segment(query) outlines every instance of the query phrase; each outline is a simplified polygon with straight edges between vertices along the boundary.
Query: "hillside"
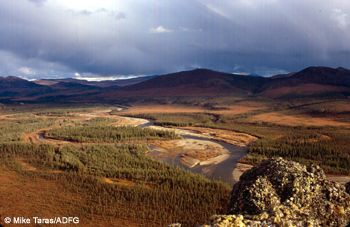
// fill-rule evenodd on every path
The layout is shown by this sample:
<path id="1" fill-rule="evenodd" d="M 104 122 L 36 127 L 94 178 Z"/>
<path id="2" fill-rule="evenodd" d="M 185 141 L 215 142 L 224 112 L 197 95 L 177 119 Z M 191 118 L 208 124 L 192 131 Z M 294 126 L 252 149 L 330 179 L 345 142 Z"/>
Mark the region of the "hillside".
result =
<path id="1" fill-rule="evenodd" d="M 271 78 L 268 83 L 264 84 L 259 90 L 258 94 L 264 96 L 272 98 L 287 98 L 294 97 L 317 96 L 332 96 L 336 95 L 345 96 L 350 94 L 350 71 L 346 69 L 342 68 L 314 67 L 310 67 L 298 72 L 293 74 L 289 74 L 284 76 L 276 76 Z"/>
<path id="2" fill-rule="evenodd" d="M 211 96 L 234 95 L 242 95 L 240 96 L 252 95 L 258 87 L 262 85 L 267 79 L 262 77 L 255 77 L 238 75 L 219 72 L 206 69 L 194 69 L 196 70 L 186 71 L 159 76 L 149 80 L 130 86 L 125 87 L 117 91 L 102 93 L 101 97 L 108 99 L 116 97 L 137 96 L 165 96 L 169 97 L 174 96 Z"/>
<path id="3" fill-rule="evenodd" d="M 5 77 L 0 77 L 0 100 L 4 101 L 5 102 L 9 100 L 22 99 L 20 98 L 34 96 L 38 94 L 42 94 L 45 93 L 50 92 L 54 89 L 52 89 L 46 86 L 39 85 L 34 83 L 17 77 L 12 76 L 9 76 Z"/>
<path id="4" fill-rule="evenodd" d="M 34 82 L 12 76 L 0 78 L 0 99 L 3 102 L 41 102 L 49 100 L 54 101 L 67 100 L 67 98 L 74 96 L 79 96 L 85 94 L 92 94 L 101 90 L 100 87 L 93 86 L 72 82 L 68 82 L 69 80 L 65 82 L 45 83 L 42 80 L 41 83 Z"/>
<path id="5" fill-rule="evenodd" d="M 163 75 L 154 78 L 143 82 L 116 90 L 110 90 L 99 94 L 100 99 L 111 101 L 124 97 L 204 97 L 227 96 L 233 96 L 244 97 L 253 96 L 282 99 L 287 98 L 302 98 L 309 97 L 318 98 L 331 97 L 344 98 L 350 95 L 350 71 L 346 69 L 340 68 L 335 69 L 324 67 L 309 67 L 299 72 L 282 75 L 277 75 L 269 78 L 252 76 L 246 76 L 219 72 L 206 69 L 199 69 Z"/>
<path id="6" fill-rule="evenodd" d="M 127 79 L 110 80 L 96 81 L 92 81 L 77 79 L 70 78 L 62 79 L 42 79 L 34 81 L 34 83 L 42 85 L 51 86 L 52 86 L 58 83 L 68 83 L 92 86 L 95 87 L 105 88 L 110 87 L 123 87 L 132 85 L 146 81 L 153 78 L 153 76 L 149 76 L 147 77 L 143 77 Z"/>
<path id="7" fill-rule="evenodd" d="M 1 91 L 0 96 L 2 100 L 41 102 L 54 101 L 63 102 L 83 102 L 88 103 L 105 102 L 109 103 L 128 102 L 137 100 L 142 102 L 146 102 L 154 98 L 160 99 L 169 98 L 180 98 L 189 97 L 193 98 L 216 97 L 259 97 L 275 99 L 314 98 L 346 98 L 350 96 L 350 70 L 342 68 L 314 67 L 310 67 L 298 72 L 268 77 L 250 76 L 224 73 L 206 69 L 198 69 L 162 75 L 123 80 L 103 81 L 98 82 L 73 79 L 39 80 L 32 82 L 14 77 L 7 77 L 0 79 L 0 83 Z"/>

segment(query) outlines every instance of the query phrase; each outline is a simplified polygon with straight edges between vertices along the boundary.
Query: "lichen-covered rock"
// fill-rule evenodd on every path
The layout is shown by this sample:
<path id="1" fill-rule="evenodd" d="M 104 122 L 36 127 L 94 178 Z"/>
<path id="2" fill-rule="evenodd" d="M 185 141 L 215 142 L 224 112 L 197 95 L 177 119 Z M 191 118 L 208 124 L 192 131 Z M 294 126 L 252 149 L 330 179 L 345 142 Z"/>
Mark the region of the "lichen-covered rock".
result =
<path id="1" fill-rule="evenodd" d="M 241 176 L 239 182 L 234 185 L 231 195 L 229 215 L 217 215 L 212 217 L 210 226 L 286 226 L 346 226 L 350 224 L 350 196 L 346 191 L 345 186 L 337 183 L 326 180 L 325 174 L 321 168 L 317 166 L 313 166 L 307 167 L 298 163 L 285 160 L 281 158 L 275 158 L 266 161 L 248 171 Z"/>

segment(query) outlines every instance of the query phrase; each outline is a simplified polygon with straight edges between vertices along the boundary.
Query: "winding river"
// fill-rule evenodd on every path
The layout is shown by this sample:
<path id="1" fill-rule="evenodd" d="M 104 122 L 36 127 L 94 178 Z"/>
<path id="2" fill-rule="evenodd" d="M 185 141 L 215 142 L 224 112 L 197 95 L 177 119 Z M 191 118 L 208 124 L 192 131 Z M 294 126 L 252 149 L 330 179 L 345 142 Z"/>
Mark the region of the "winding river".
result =
<path id="1" fill-rule="evenodd" d="M 160 148 L 155 145 L 150 144 L 148 155 L 157 160 L 161 161 L 187 169 L 193 172 L 203 174 L 210 178 L 221 180 L 230 184 L 234 184 L 238 177 L 233 175 L 233 171 L 236 167 L 239 160 L 246 155 L 247 146 L 237 146 L 233 144 L 225 142 L 215 137 L 206 135 L 188 130 L 184 129 L 156 126 L 153 122 L 146 119 L 129 117 L 125 117 L 114 115 L 110 115 L 110 110 L 104 110 L 102 111 L 94 112 L 87 114 L 80 114 L 87 119 L 98 117 L 106 117 L 118 120 L 119 124 L 113 124 L 114 126 L 127 125 L 131 125 L 143 128 L 154 128 L 160 130 L 167 130 L 174 131 L 183 141 L 190 140 L 195 143 L 209 143 L 218 147 L 222 152 L 222 154 L 204 161 L 197 160 L 193 166 L 184 165 L 181 161 L 181 157 L 182 153 L 178 153 L 174 155 L 170 150 L 168 154 L 166 152 L 159 156 L 159 150 Z M 38 141 L 45 142 L 51 141 L 45 137 L 45 130 L 41 130 L 34 133 L 35 137 L 29 139 L 32 142 Z"/>
<path id="2" fill-rule="evenodd" d="M 138 118 L 124 117 L 110 114 L 111 109 L 105 109 L 89 113 L 84 113 L 80 114 L 81 119 L 87 120 L 98 117 L 103 117 L 115 119 L 117 123 L 111 124 L 114 126 L 129 125 L 144 128 L 148 127 L 163 130 L 171 130 L 181 137 L 180 141 L 187 140 L 191 140 L 199 143 L 202 142 L 207 142 L 220 147 L 220 150 L 224 151 L 222 154 L 204 161 L 197 161 L 192 166 L 184 165 L 181 161 L 181 157 L 182 153 L 180 152 L 173 154 L 170 148 L 168 154 L 167 152 L 160 154 L 159 150 L 162 149 L 156 145 L 150 144 L 149 146 L 150 150 L 147 155 L 158 160 L 187 169 L 193 172 L 203 174 L 210 178 L 221 180 L 230 184 L 234 184 L 238 179 L 243 170 L 237 167 L 239 160 L 246 155 L 247 146 L 239 146 L 226 142 L 214 136 L 210 136 L 185 129 L 177 128 L 170 128 L 157 126 L 152 122 L 146 119 Z M 47 128 L 45 129 L 40 129 L 35 132 L 27 133 L 24 137 L 24 141 L 35 143 L 47 142 L 56 144 L 61 143 L 69 143 L 66 141 L 62 141 L 52 140 L 45 138 L 45 131 L 46 131 L 52 128 Z M 349 181 L 350 177 L 347 175 L 328 175 L 329 179 L 337 182 L 344 183 Z"/>
<path id="3" fill-rule="evenodd" d="M 222 141 L 218 139 L 204 136 L 201 134 L 186 130 L 182 129 L 170 128 L 156 126 L 157 129 L 170 130 L 174 131 L 184 139 L 189 139 L 199 141 L 203 141 L 213 143 L 218 145 L 228 152 L 220 157 L 216 157 L 211 160 L 204 161 L 190 168 L 186 166 L 181 163 L 179 155 L 175 156 L 176 157 L 169 156 L 166 158 L 159 159 L 168 163 L 169 164 L 176 165 L 188 169 L 193 172 L 203 174 L 210 178 L 211 178 L 223 181 L 232 185 L 236 182 L 233 172 L 237 165 L 238 161 L 246 155 L 247 147 L 238 146 Z M 153 122 L 145 119 L 134 118 L 145 122 L 137 126 L 143 128 L 151 127 L 155 126 Z M 157 159 L 158 148 L 154 146 L 150 146 L 150 155 Z"/>

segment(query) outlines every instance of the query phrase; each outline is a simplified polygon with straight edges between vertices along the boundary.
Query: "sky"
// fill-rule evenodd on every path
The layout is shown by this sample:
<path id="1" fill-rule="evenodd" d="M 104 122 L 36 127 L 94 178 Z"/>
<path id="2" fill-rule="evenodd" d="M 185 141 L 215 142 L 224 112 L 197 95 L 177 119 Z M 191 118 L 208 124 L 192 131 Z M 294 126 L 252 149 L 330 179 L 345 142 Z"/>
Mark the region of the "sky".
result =
<path id="1" fill-rule="evenodd" d="M 309 66 L 350 67 L 350 1 L 344 0 L 162 0 L 0 0 L 0 76 L 11 75 L 29 79 L 48 78 L 112 79 L 161 74 L 197 68 L 206 68 L 233 73 L 268 75 L 297 71 Z"/>

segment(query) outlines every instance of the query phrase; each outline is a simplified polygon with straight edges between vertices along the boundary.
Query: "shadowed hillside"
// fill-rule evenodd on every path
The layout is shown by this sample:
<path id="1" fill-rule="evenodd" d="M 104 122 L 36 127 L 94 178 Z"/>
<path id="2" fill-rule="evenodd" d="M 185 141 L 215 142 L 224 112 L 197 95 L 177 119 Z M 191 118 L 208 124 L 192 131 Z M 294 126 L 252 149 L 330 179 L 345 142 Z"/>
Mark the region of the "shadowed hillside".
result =
<path id="1" fill-rule="evenodd" d="M 0 100 L 15 99 L 20 99 L 24 97 L 28 97 L 33 96 L 39 94 L 43 94 L 54 91 L 53 90 L 53 89 L 49 87 L 41 85 L 36 84 L 26 80 L 17 77 L 11 76 L 7 76 L 9 77 L 0 77 Z"/>
<path id="2" fill-rule="evenodd" d="M 260 89 L 260 93 L 261 95 L 273 98 L 290 97 L 294 97 L 334 95 L 338 95 L 345 96 L 350 94 L 350 71 L 343 68 L 339 68 L 335 69 L 326 67 L 310 67 L 298 72 L 291 75 L 273 77 L 269 82 L 263 85 Z"/>
<path id="3" fill-rule="evenodd" d="M 156 98 L 179 98 L 190 97 L 194 98 L 213 97 L 259 97 L 277 99 L 310 98 L 346 98 L 350 96 L 350 71 L 343 68 L 309 67 L 299 72 L 282 75 L 278 75 L 267 78 L 256 76 L 249 76 L 225 73 L 206 69 L 198 69 L 150 77 L 145 77 L 126 80 L 105 81 L 95 82 L 73 79 L 39 80 L 34 83 L 14 77 L 9 77 L 1 79 L 0 84 L 2 90 L 0 94 L 1 98 L 10 101 L 19 101 L 42 102 L 56 101 L 63 103 L 78 102 L 91 103 L 113 103 L 122 102 L 124 103 L 136 101 L 143 102 Z"/>

